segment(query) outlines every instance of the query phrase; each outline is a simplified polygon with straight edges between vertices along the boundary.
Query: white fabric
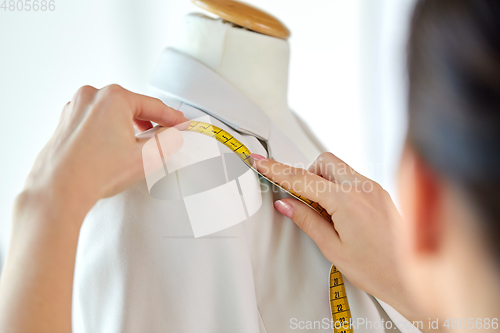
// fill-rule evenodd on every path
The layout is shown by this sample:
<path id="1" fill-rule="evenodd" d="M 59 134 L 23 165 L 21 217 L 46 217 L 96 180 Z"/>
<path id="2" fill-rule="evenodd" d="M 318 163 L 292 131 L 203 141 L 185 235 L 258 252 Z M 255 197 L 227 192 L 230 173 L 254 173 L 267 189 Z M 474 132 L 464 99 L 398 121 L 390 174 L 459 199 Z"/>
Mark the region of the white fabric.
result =
<path id="1" fill-rule="evenodd" d="M 197 171 L 183 174 L 184 169 L 176 170 L 177 181 L 168 175 L 154 186 L 150 195 L 145 181 L 114 197 L 99 201 L 89 214 L 82 228 L 78 251 L 74 285 L 73 332 L 111 333 L 116 332 L 279 332 L 302 331 L 293 329 L 293 322 L 326 322 L 330 317 L 328 277 L 331 264 L 325 259 L 312 240 L 291 221 L 274 210 L 273 201 L 286 196 L 280 191 L 264 191 L 259 199 L 242 188 L 242 200 L 252 196 L 254 214 L 231 227 L 201 238 L 194 238 L 185 204 L 177 196 L 188 185 L 192 193 L 214 188 L 212 173 L 217 173 L 216 158 L 196 163 Z M 306 165 L 310 163 L 278 129 L 260 109 L 212 71 L 198 62 L 173 50 L 166 49 L 152 79 L 156 96 L 172 107 L 179 109 L 190 119 L 209 114 L 213 124 L 232 133 L 253 152 L 265 155 L 269 151 L 276 160 L 290 164 Z M 373 321 L 390 320 L 374 298 L 357 289 L 344 279 L 353 319 L 362 318 Z M 245 168 L 238 172 L 227 167 L 225 177 L 228 183 L 238 178 L 245 185 Z M 244 133 L 251 133 L 266 141 L 267 151 L 255 137 Z M 301 330 L 311 332 L 331 332 L 330 328 Z M 361 328 L 355 332 L 382 332 L 382 329 L 365 330 Z M 270 185 L 262 181 L 261 188 L 265 190 Z M 260 208 L 254 207 L 260 201 Z"/>

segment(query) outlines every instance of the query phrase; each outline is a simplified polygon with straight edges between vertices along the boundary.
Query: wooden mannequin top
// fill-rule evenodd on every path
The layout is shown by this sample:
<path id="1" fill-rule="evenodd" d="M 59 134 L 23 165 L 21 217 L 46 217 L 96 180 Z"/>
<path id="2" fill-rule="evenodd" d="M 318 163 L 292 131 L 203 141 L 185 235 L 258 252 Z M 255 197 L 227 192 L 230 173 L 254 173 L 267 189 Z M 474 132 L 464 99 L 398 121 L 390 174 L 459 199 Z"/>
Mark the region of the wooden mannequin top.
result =
<path id="1" fill-rule="evenodd" d="M 320 151 L 304 131 L 289 107 L 287 99 L 288 89 L 289 46 L 288 40 L 273 37 L 243 28 L 221 18 L 217 19 L 198 13 L 191 13 L 185 17 L 184 26 L 178 30 L 172 47 L 204 64 L 230 83 L 263 110 L 280 130 L 286 134 L 311 162 L 319 155 Z"/>
<path id="2" fill-rule="evenodd" d="M 275 17 L 257 8 L 242 2 L 234 0 L 191 0 L 194 4 L 214 14 L 231 23 L 262 34 L 286 40 L 290 37 L 290 32 L 284 24 Z"/>

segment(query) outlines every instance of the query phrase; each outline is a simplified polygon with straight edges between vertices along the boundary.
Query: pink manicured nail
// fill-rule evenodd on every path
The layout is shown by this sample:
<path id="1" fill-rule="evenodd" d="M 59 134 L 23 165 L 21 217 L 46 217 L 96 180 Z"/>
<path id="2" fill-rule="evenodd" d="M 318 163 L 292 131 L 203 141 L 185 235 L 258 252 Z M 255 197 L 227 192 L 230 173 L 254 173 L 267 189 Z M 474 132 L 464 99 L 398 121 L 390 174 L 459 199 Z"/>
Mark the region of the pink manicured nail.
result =
<path id="1" fill-rule="evenodd" d="M 261 155 L 257 154 L 253 154 L 252 152 L 251 157 L 255 160 L 261 160 L 265 159 L 265 157 Z"/>
<path id="2" fill-rule="evenodd" d="M 293 214 L 293 206 L 283 201 L 279 200 L 274 203 L 274 207 L 282 214 L 289 218 L 292 218 Z"/>

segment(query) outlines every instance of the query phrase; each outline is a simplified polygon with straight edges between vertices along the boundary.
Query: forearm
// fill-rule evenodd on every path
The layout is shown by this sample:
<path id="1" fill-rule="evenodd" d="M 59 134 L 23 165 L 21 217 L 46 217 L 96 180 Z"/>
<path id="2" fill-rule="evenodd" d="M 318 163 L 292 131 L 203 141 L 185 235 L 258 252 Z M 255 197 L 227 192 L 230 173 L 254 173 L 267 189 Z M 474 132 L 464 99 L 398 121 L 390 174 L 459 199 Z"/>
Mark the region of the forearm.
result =
<path id="1" fill-rule="evenodd" d="M 71 331 L 71 306 L 73 277 L 76 251 L 80 227 L 86 212 L 76 205 L 72 205 L 71 198 L 44 194 L 23 193 L 18 199 L 14 208 L 12 229 L 9 250 L 6 262 L 0 282 L 0 332 L 47 332 L 54 333 Z"/>

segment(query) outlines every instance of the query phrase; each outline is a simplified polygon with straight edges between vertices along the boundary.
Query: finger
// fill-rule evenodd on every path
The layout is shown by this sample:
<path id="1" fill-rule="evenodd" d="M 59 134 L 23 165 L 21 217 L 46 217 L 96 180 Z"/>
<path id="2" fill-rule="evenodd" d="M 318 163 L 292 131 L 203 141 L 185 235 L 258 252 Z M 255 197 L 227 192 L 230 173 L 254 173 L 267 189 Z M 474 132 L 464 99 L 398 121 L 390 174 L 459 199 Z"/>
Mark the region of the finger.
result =
<path id="1" fill-rule="evenodd" d="M 317 175 L 300 168 L 296 168 L 282 164 L 271 159 L 267 159 L 259 155 L 252 154 L 255 166 L 259 172 L 286 189 L 291 190 L 309 199 L 318 203 L 327 210 L 330 215 L 334 214 L 338 206 L 338 199 L 341 194 L 338 188 L 338 184 L 332 182 Z"/>
<path id="2" fill-rule="evenodd" d="M 79 100 L 88 100 L 89 98 L 93 98 L 97 91 L 98 91 L 95 87 L 88 85 L 84 85 L 77 90 L 73 96 L 70 103 L 77 104 L 75 103 Z"/>
<path id="3" fill-rule="evenodd" d="M 132 115 L 134 119 L 146 121 L 151 121 L 166 127 L 171 127 L 182 123 L 188 121 L 181 112 L 167 106 L 159 99 L 131 92 L 118 85 L 111 85 L 101 89 L 100 93 L 104 96 L 109 95 L 113 97 L 121 96 L 126 101 L 132 111 Z"/>
<path id="4" fill-rule="evenodd" d="M 71 110 L 77 111 L 77 112 L 86 110 L 88 105 L 94 100 L 95 96 L 98 91 L 97 89 L 88 85 L 80 87 L 74 95 L 68 106 L 71 106 Z"/>
<path id="5" fill-rule="evenodd" d="M 151 122 L 149 121 L 134 119 L 134 123 L 137 129 L 141 132 L 143 132 L 153 128 L 153 126 Z"/>
<path id="6" fill-rule="evenodd" d="M 134 118 L 139 120 L 152 121 L 160 125 L 167 127 L 171 127 L 188 121 L 188 119 L 184 117 L 183 113 L 168 106 L 158 99 L 133 93 L 130 93 L 130 104 L 134 113 Z"/>
<path id="7" fill-rule="evenodd" d="M 338 234 L 333 225 L 330 223 L 323 217 L 303 203 L 295 199 L 283 199 L 275 202 L 274 206 L 279 212 L 288 217 L 317 244 L 320 249 L 327 258 L 330 258 L 331 254 L 336 252 L 341 242 Z"/>
<path id="8" fill-rule="evenodd" d="M 346 163 L 332 153 L 322 153 L 313 163 L 308 169 L 308 171 L 318 175 L 328 180 L 333 182 L 340 183 L 346 180 L 351 180 L 355 177 L 359 175 L 360 176 L 357 172 Z"/>

